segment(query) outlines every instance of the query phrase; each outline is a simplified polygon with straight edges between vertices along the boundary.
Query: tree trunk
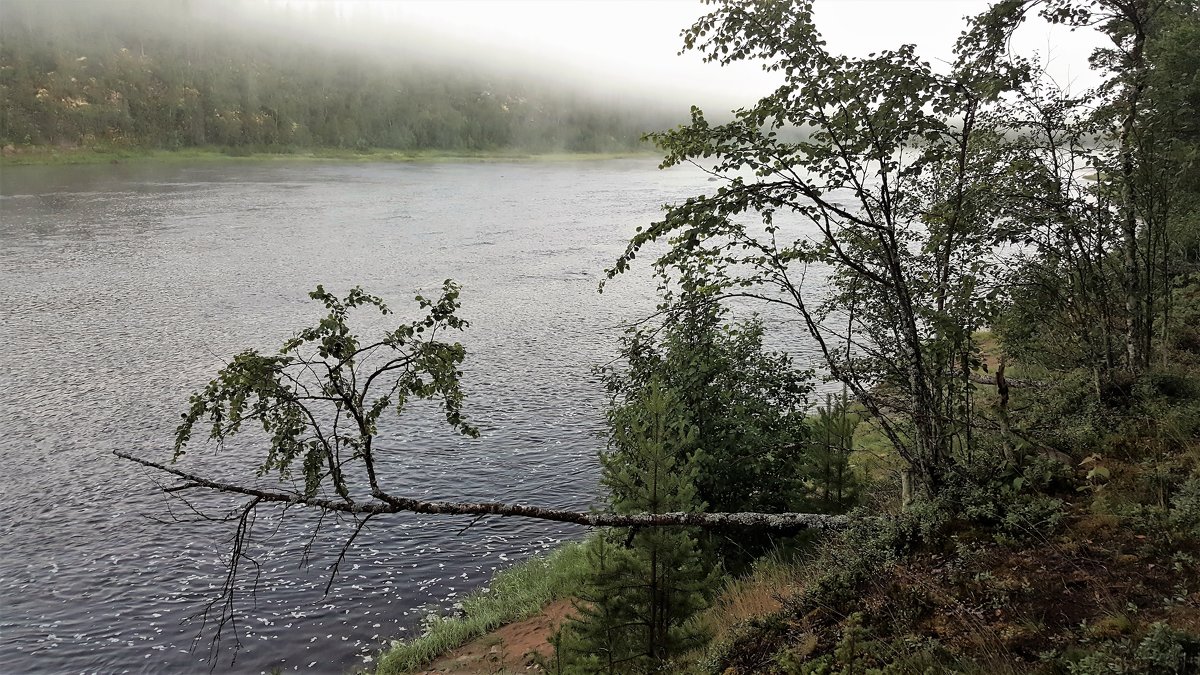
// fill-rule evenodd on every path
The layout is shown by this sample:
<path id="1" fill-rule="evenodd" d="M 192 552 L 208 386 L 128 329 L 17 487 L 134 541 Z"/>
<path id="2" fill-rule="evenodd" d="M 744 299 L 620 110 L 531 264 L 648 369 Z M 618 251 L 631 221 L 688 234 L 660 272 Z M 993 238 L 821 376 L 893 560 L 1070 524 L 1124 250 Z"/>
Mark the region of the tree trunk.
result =
<path id="1" fill-rule="evenodd" d="M 572 523 L 595 527 L 694 527 L 704 529 L 756 529 L 782 531 L 817 530 L 835 530 L 843 528 L 850 522 L 847 516 L 803 513 L 780 513 L 774 514 L 750 512 L 726 513 L 702 513 L 692 512 L 625 514 L 586 512 L 493 502 L 472 503 L 422 500 L 392 496 L 380 492 L 373 501 L 352 501 L 319 497 L 309 497 L 293 492 L 265 490 L 211 480 L 119 451 L 113 451 L 117 456 L 178 477 L 187 482 L 180 485 L 164 488 L 165 493 L 192 489 L 201 489 L 257 498 L 261 501 L 300 506 L 358 515 L 372 515 L 407 512 L 428 514 L 518 517 Z"/>
<path id="2" fill-rule="evenodd" d="M 1003 447 L 1004 456 L 1006 460 L 1015 464 L 1018 460 L 1016 452 L 1015 443 L 1013 443 L 1008 414 L 1009 388 L 1004 372 L 1006 365 L 1004 357 L 1002 355 L 997 366 L 995 380 L 998 395 L 997 408 L 997 415 Z"/>
<path id="3" fill-rule="evenodd" d="M 1134 28 L 1133 42 L 1128 58 L 1131 81 L 1126 84 L 1125 109 L 1119 138 L 1123 212 L 1121 227 L 1123 240 L 1123 270 L 1128 324 L 1126 330 L 1126 353 L 1130 372 L 1138 374 L 1146 365 L 1145 333 L 1148 329 L 1142 316 L 1142 285 L 1139 269 L 1138 224 L 1134 184 L 1136 168 L 1134 131 L 1138 120 L 1140 100 L 1144 86 L 1143 63 L 1146 37 L 1143 17 L 1138 9 L 1133 9 L 1128 19 Z"/>

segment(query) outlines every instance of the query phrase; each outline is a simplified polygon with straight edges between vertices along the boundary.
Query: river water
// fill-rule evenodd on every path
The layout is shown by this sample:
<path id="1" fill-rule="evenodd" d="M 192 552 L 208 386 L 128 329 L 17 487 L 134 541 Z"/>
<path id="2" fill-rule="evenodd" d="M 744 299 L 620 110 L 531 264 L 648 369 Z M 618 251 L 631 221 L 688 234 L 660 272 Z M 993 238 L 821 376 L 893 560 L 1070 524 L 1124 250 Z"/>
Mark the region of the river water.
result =
<path id="1" fill-rule="evenodd" d="M 599 295 L 596 285 L 633 230 L 657 217 L 661 205 L 711 188 L 699 170 L 658 171 L 652 160 L 568 163 L 327 164 L 254 162 L 5 168 L 0 176 L 0 600 L 0 670 L 7 672 L 208 672 L 208 637 L 194 615 L 221 585 L 231 524 L 174 522 L 150 472 L 111 455 L 115 448 L 158 460 L 169 457 L 174 427 L 190 392 L 203 386 L 229 355 L 248 347 L 270 349 L 321 314 L 305 294 L 319 283 L 340 293 L 357 284 L 384 297 L 404 318 L 416 292 L 434 293 L 448 277 L 462 284 L 468 414 L 483 432 L 477 441 L 452 436 L 433 408 L 420 408 L 381 431 L 380 444 L 390 452 L 385 479 L 394 494 L 433 498 L 483 498 L 583 509 L 596 499 L 603 393 L 591 369 L 612 357 L 619 324 L 647 314 L 655 303 L 648 275 L 621 277 Z M 227 638 L 216 670 L 344 672 L 375 656 L 386 640 L 413 634 L 430 608 L 446 608 L 506 565 L 580 533 L 571 527 L 516 520 L 487 519 L 460 533 L 468 519 L 401 515 L 377 520 L 357 540 L 327 596 L 324 591 L 338 529 L 315 542 L 309 569 L 297 564 L 316 519 L 294 512 L 282 523 L 260 519 L 262 573 L 256 598 L 239 603 L 241 649 L 234 664 Z M 182 463 L 234 479 L 252 464 L 245 454 L 197 449 Z"/>

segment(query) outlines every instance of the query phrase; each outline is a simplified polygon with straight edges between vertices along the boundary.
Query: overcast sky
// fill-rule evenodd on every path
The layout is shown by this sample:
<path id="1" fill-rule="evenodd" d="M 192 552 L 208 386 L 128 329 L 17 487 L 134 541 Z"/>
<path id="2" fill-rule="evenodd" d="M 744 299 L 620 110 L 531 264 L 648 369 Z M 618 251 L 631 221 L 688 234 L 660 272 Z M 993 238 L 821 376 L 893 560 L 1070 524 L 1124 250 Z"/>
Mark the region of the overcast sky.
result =
<path id="1" fill-rule="evenodd" d="M 770 90 L 773 80 L 754 65 L 732 68 L 702 63 L 697 53 L 678 55 L 681 31 L 707 10 L 696 0 L 336 0 L 334 10 L 351 24 L 369 24 L 384 34 L 392 27 L 411 35 L 415 30 L 432 49 L 442 46 L 462 59 L 499 63 L 556 79 L 630 94 L 645 93 L 670 99 L 696 97 L 705 102 L 733 105 L 747 103 Z M 817 23 L 832 50 L 858 55 L 911 42 L 917 44 L 923 57 L 935 63 L 951 59 L 951 46 L 963 27 L 963 16 L 979 13 L 989 5 L 988 0 L 816 0 Z M 1097 39 L 1094 34 L 1074 33 L 1036 21 L 1026 24 L 1013 44 L 1021 53 L 1039 53 L 1048 64 L 1049 71 L 1062 84 L 1081 89 L 1097 82 L 1087 71 L 1086 59 Z M 282 0 L 292 7 L 323 5 L 324 12 L 331 9 L 327 0 Z"/>

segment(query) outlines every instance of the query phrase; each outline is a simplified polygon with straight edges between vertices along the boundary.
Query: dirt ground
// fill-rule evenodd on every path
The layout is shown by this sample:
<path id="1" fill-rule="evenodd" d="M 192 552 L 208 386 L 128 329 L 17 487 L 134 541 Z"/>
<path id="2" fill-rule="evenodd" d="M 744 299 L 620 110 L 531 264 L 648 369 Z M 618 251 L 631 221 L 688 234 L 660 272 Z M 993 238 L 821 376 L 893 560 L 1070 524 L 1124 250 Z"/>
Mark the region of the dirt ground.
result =
<path id="1" fill-rule="evenodd" d="M 547 640 L 573 610 L 571 600 L 559 600 L 545 607 L 541 613 L 525 620 L 504 626 L 473 641 L 439 658 L 423 673 L 427 675 L 449 673 L 468 675 L 495 675 L 499 674 L 541 672 L 534 662 L 533 654 L 538 653 L 545 657 L 552 656 L 552 647 Z"/>

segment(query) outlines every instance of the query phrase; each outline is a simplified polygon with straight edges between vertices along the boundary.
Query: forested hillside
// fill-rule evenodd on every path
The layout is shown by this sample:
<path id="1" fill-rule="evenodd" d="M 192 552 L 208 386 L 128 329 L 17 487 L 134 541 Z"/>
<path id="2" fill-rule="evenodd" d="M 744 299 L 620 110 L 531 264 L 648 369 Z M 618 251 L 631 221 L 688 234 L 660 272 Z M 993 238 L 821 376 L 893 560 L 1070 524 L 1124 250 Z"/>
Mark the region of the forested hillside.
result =
<path id="1" fill-rule="evenodd" d="M 628 150 L 639 146 L 641 134 L 670 122 L 664 115 L 633 115 L 615 105 L 604 105 L 594 96 L 521 81 L 503 74 L 434 64 L 420 56 L 419 47 L 394 44 L 384 54 L 338 47 L 335 42 L 316 42 L 290 25 L 255 25 L 236 3 L 147 2 L 139 0 L 74 5 L 16 0 L 0 6 L 0 145 L 170 149 L 211 146 L 249 150 L 286 151 L 302 148 L 324 148 L 474 151 L 498 149 L 582 152 Z M 336 15 L 307 18 L 308 23 L 325 20 L 331 33 L 338 33 Z"/>

